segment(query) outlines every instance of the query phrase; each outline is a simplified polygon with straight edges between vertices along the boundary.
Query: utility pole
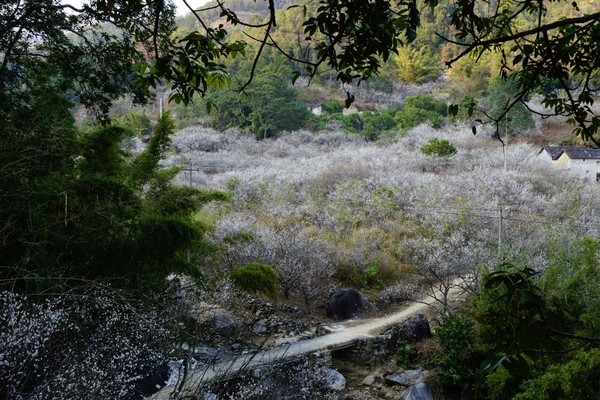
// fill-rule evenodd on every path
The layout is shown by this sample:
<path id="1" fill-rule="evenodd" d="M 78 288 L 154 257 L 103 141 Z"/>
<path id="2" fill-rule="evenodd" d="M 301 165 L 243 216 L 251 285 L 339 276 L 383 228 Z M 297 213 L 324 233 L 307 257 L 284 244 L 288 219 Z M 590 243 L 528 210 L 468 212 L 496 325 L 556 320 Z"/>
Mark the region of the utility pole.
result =
<path id="1" fill-rule="evenodd" d="M 499 214 L 498 233 L 498 250 L 500 254 L 500 252 L 502 245 L 502 240 L 503 220 L 503 210 L 501 205 L 499 208 Z"/>
<path id="2" fill-rule="evenodd" d="M 193 183 L 192 178 L 192 172 L 193 170 L 192 165 L 192 161 L 190 157 L 189 160 L 189 185 L 191 188 Z"/>
<path id="3" fill-rule="evenodd" d="M 503 144 L 504 160 L 504 172 L 506 175 L 507 169 L 507 155 L 508 135 L 508 120 L 506 120 L 505 123 L 505 140 Z"/>
<path id="4" fill-rule="evenodd" d="M 189 187 L 191 188 L 193 183 L 192 180 L 192 174 L 193 170 L 192 166 L 192 162 L 191 158 L 188 158 L 189 162 L 189 168 L 187 168 L 187 170 L 189 173 Z M 187 262 L 190 263 L 191 261 L 191 251 L 189 246 L 188 245 L 187 252 Z M 162 105 L 162 98 L 161 100 L 161 107 Z"/>

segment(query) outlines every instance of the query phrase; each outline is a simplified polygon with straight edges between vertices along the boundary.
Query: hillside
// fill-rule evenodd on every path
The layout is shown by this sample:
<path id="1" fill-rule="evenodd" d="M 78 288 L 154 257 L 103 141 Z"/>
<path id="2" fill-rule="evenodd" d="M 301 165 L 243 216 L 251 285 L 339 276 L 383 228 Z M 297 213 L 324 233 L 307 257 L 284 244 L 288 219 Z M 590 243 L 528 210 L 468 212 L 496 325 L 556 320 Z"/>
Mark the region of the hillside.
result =
<path id="1" fill-rule="evenodd" d="M 159 396 L 176 399 L 309 400 L 451 399 L 582 400 L 600 398 L 600 149 L 563 147 L 540 150 L 544 144 L 600 145 L 600 115 L 596 95 L 600 87 L 600 12 L 595 1 L 437 0 L 321 0 L 290 8 L 283 1 L 269 14 L 267 1 L 212 3 L 199 15 L 175 19 L 170 1 L 90 1 L 80 6 L 52 0 L 5 0 L 0 11 L 0 398 L 23 400 L 54 399 L 143 399 L 168 386 Z"/>

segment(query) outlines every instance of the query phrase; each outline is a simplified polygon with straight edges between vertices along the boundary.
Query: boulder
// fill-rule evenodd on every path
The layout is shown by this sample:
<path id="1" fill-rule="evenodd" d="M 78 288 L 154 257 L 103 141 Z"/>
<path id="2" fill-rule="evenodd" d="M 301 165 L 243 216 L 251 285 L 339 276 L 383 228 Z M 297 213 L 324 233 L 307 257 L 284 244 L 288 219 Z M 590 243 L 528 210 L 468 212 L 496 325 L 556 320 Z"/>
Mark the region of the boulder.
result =
<path id="1" fill-rule="evenodd" d="M 252 330 L 253 333 L 258 334 L 266 333 L 267 331 L 266 319 L 265 321 L 264 319 L 258 321 L 253 325 Z"/>
<path id="2" fill-rule="evenodd" d="M 371 386 L 375 383 L 376 379 L 376 376 L 372 374 L 364 378 L 362 382 L 361 383 L 366 386 Z"/>
<path id="3" fill-rule="evenodd" d="M 425 377 L 425 374 L 423 370 L 407 370 L 402 372 L 398 372 L 385 376 L 386 383 L 394 385 L 400 385 L 410 387 L 408 386 L 413 386 L 423 381 Z"/>
<path id="4" fill-rule="evenodd" d="M 406 392 L 404 396 L 404 400 L 434 400 L 433 396 L 432 391 L 429 385 L 425 383 L 418 383 L 418 384 L 409 388 Z"/>
<path id="5" fill-rule="evenodd" d="M 336 320 L 343 320 L 352 318 L 365 308 L 366 303 L 360 293 L 354 289 L 340 289 L 332 298 L 327 305 L 327 316 Z"/>
<path id="6" fill-rule="evenodd" d="M 193 354 L 194 358 L 195 358 L 202 361 L 210 361 L 216 359 L 218 352 L 216 349 L 207 346 L 201 345 L 197 345 L 194 349 Z"/>
<path id="7" fill-rule="evenodd" d="M 340 391 L 344 389 L 346 385 L 346 380 L 344 376 L 339 372 L 333 369 L 325 367 L 320 368 L 320 373 L 322 374 L 324 382 L 326 388 L 333 391 Z"/>
<path id="8" fill-rule="evenodd" d="M 432 336 L 430 326 L 426 316 L 420 313 L 413 316 L 400 324 L 393 327 L 383 333 L 387 335 L 391 335 L 390 342 L 395 348 L 397 341 L 405 341 L 411 343 L 415 343 L 427 338 L 431 338 Z"/>
<path id="9" fill-rule="evenodd" d="M 235 324 L 234 323 L 233 319 L 226 313 L 222 311 L 218 311 L 220 312 L 215 312 L 214 316 L 212 318 L 212 325 L 214 329 L 220 330 L 225 329 L 230 327 Z"/>

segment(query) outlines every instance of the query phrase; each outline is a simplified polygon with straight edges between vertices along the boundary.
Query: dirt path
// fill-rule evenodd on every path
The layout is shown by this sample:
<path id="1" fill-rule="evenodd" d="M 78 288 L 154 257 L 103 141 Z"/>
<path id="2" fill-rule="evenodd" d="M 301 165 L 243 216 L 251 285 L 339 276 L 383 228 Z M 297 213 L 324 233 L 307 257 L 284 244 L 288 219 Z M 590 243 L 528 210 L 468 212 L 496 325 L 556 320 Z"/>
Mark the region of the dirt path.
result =
<path id="1" fill-rule="evenodd" d="M 244 370 L 253 369 L 272 364 L 285 362 L 317 352 L 335 350 L 353 346 L 357 340 L 377 336 L 384 329 L 399 323 L 418 313 L 423 312 L 435 303 L 434 297 L 427 297 L 422 302 L 414 303 L 409 306 L 387 316 L 363 320 L 354 320 L 344 323 L 327 325 L 326 327 L 331 333 L 310 339 L 302 340 L 295 343 L 269 349 L 253 354 L 242 355 L 230 361 L 215 364 L 202 370 L 190 371 L 182 389 L 182 393 L 195 391 L 204 384 L 220 377 L 231 377 Z M 150 398 L 157 400 L 169 399 L 175 390 L 175 386 L 167 386 Z M 454 297 L 458 292 L 458 288 L 449 294 Z"/>

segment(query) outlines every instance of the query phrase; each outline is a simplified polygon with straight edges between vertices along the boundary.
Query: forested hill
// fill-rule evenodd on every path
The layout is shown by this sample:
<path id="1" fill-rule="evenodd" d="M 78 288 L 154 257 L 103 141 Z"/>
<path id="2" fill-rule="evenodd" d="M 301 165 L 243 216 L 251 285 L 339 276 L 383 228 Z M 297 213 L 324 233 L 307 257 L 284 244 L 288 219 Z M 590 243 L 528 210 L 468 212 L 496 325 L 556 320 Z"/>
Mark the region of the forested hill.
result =
<path id="1" fill-rule="evenodd" d="M 501 52 L 488 52 L 481 54 L 479 58 L 465 57 L 457 61 L 450 68 L 444 63 L 461 53 L 461 47 L 444 40 L 442 36 L 451 37 L 450 5 L 437 7 L 434 11 L 423 5 L 420 9 L 421 24 L 413 41 L 404 45 L 382 63 L 377 75 L 372 76 L 353 92 L 355 99 L 354 106 L 368 115 L 343 118 L 338 107 L 345 99 L 344 90 L 340 90 L 335 71 L 324 69 L 311 78 L 304 64 L 285 58 L 282 51 L 296 59 L 311 60 L 313 43 L 305 40 L 304 30 L 305 12 L 310 14 L 318 5 L 311 3 L 304 7 L 288 8 L 294 0 L 277 0 L 277 24 L 270 33 L 270 39 L 277 43 L 278 51 L 272 46 L 266 46 L 254 73 L 254 83 L 246 89 L 247 96 L 239 96 L 239 87 L 248 81 L 259 42 L 255 40 L 265 36 L 262 30 L 242 25 L 228 25 L 221 9 L 215 2 L 207 4 L 203 11 L 178 19 L 177 35 L 204 30 L 198 16 L 206 26 L 225 25 L 230 38 L 248 43 L 244 56 L 221 60 L 236 83 L 230 88 L 214 88 L 202 99 L 197 99 L 195 107 L 172 107 L 180 127 L 193 124 L 203 117 L 211 120 L 211 125 L 216 129 L 239 128 L 248 129 L 261 138 L 277 135 L 281 131 L 305 128 L 319 130 L 327 126 L 340 126 L 352 133 L 357 133 L 371 140 L 377 140 L 384 132 L 402 130 L 425 121 L 438 125 L 438 121 L 430 118 L 399 115 L 397 111 L 411 95 L 427 93 L 444 99 L 447 104 L 458 104 L 465 109 L 471 104 L 475 104 L 477 109 L 494 117 L 501 115 L 502 105 L 516 93 L 515 82 L 501 80 L 498 73 L 503 62 Z M 223 8 L 232 11 L 243 22 L 256 24 L 267 19 L 268 3 L 264 1 L 234 0 L 223 2 Z M 565 2 L 552 2 L 547 4 L 546 19 L 554 20 L 594 9 L 593 0 L 583 0 L 575 7 Z M 535 126 L 532 117 L 523 105 L 516 105 L 503 126 L 518 135 L 530 131 Z M 572 129 L 567 126 L 549 126 L 548 143 L 562 142 Z M 311 117 L 305 112 L 309 107 L 323 103 L 330 113 L 319 118 Z M 536 25 L 536 16 L 523 13 L 513 22 L 517 25 L 528 27 Z M 557 81 L 545 80 L 542 87 L 536 89 L 536 93 L 547 93 L 560 87 Z M 311 86 L 299 85 L 290 89 L 290 82 L 296 72 L 310 81 Z M 208 103 L 215 106 L 212 113 L 204 113 Z M 484 115 L 471 115 L 473 121 L 486 119 Z M 332 113 L 331 106 L 338 111 Z"/>
<path id="2" fill-rule="evenodd" d="M 224 8 L 235 12 L 242 20 L 249 21 L 255 19 L 261 20 L 269 14 L 268 3 L 264 1 L 244 0 L 228 0 L 223 2 Z M 201 7 L 207 10 L 201 12 L 202 19 L 208 25 L 212 25 L 221 19 L 225 21 L 217 1 L 212 1 Z M 186 15 L 178 19 L 177 23 L 178 27 L 186 31 L 189 31 L 201 28 L 201 24 L 193 13 L 187 13 Z M 298 0 L 275 0 L 274 3 L 277 10 L 283 10 L 292 5 L 296 4 Z"/>

